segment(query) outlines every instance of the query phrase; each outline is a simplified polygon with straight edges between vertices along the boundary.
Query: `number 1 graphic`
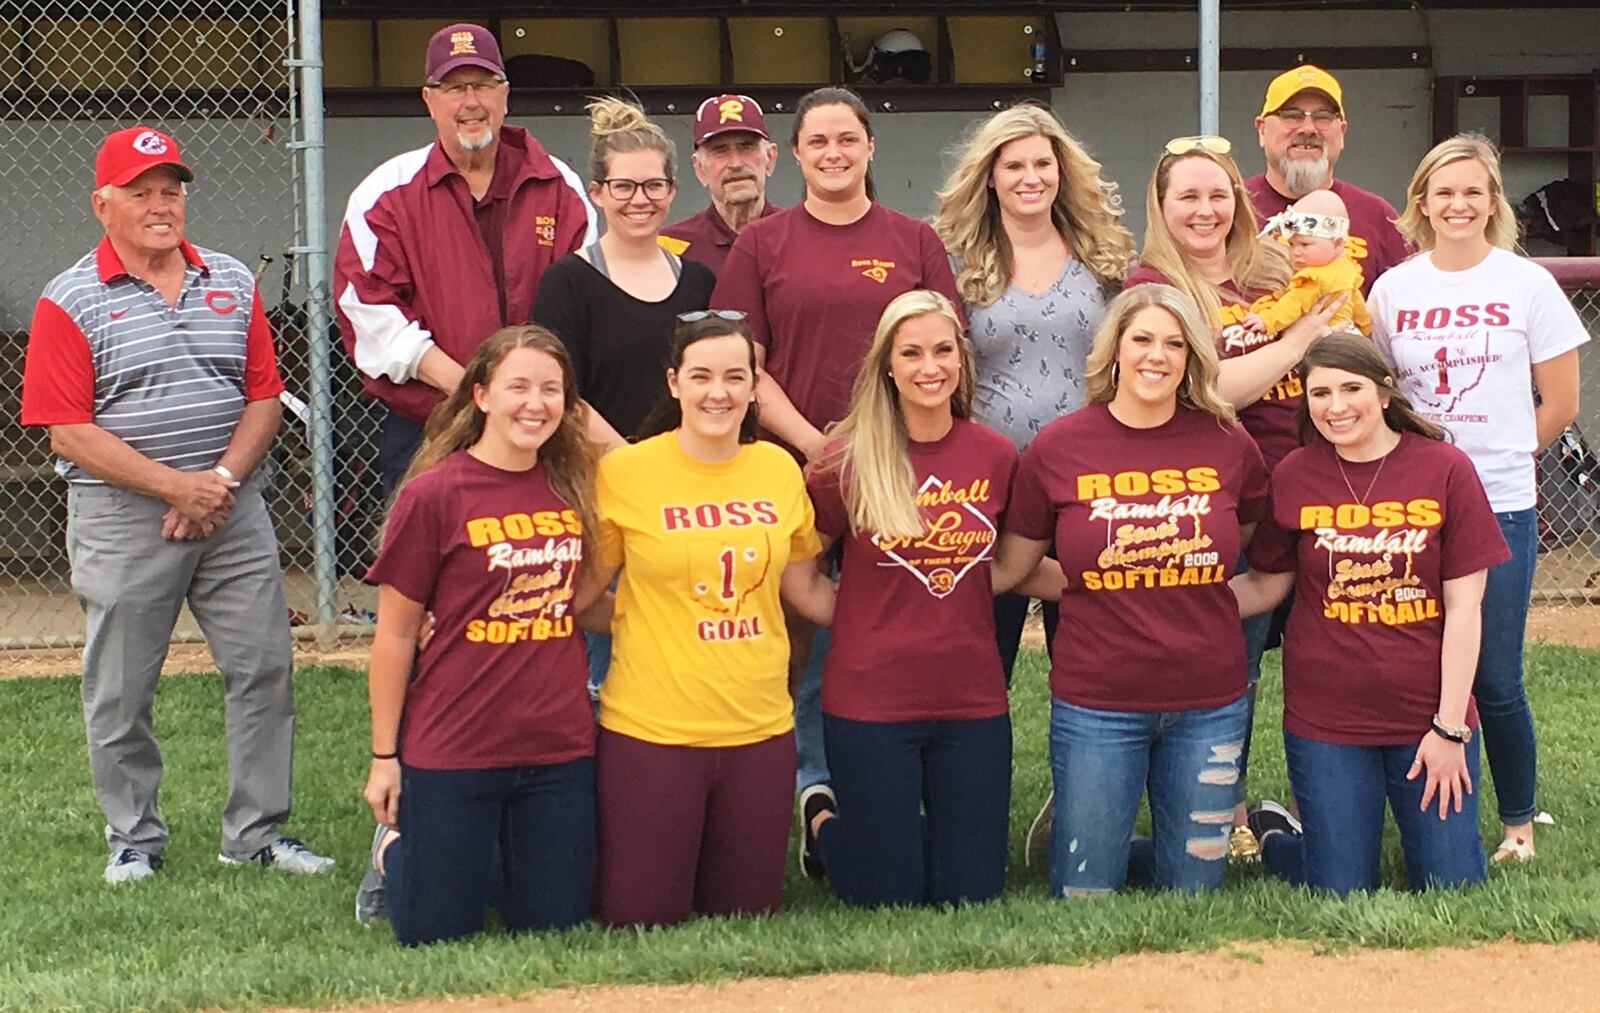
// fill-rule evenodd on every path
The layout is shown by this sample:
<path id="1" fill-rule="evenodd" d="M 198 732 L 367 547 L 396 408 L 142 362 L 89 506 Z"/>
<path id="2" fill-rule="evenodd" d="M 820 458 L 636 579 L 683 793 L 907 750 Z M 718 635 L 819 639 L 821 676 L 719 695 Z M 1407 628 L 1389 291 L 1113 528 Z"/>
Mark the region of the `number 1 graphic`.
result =
<path id="1" fill-rule="evenodd" d="M 1441 395 L 1447 395 L 1451 393 L 1448 374 L 1447 355 L 1447 347 L 1440 347 L 1435 353 L 1434 357 L 1438 363 L 1437 373 L 1438 377 L 1435 393 Z"/>
<path id="2" fill-rule="evenodd" d="M 722 573 L 722 584 L 720 594 L 724 600 L 733 600 L 736 596 L 733 582 L 735 557 L 734 550 L 730 547 L 723 550 L 718 557 Z"/>

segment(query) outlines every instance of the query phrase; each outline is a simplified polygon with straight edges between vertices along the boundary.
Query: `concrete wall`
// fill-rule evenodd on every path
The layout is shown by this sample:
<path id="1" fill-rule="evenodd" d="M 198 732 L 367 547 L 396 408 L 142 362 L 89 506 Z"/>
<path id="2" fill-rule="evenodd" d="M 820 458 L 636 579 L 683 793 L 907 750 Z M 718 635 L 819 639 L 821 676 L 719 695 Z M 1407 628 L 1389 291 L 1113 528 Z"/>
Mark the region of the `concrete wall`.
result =
<path id="1" fill-rule="evenodd" d="M 1384 194 L 1398 205 L 1411 170 L 1428 145 L 1430 80 L 1434 74 L 1583 72 L 1595 66 L 1594 40 L 1600 37 L 1600 10 L 1363 11 L 1231 13 L 1223 16 L 1224 45 L 1280 47 L 1297 40 L 1326 46 L 1428 45 L 1435 55 L 1432 68 L 1341 72 L 1351 130 L 1338 175 Z M 0 160 L 12 160 L 0 198 L 0 213 L 21 240 L 18 251 L 0 255 L 0 329 L 23 326 L 43 282 L 90 244 L 98 231 L 87 215 L 87 173 L 99 127 L 70 131 L 46 144 L 39 124 L 0 123 Z M 1143 235 L 1144 192 L 1156 155 L 1167 139 L 1196 130 L 1195 82 L 1192 74 L 1070 74 L 1052 103 L 1070 129 L 1088 144 L 1122 188 L 1130 230 Z M 884 203 L 911 214 L 924 215 L 948 165 L 943 157 L 974 117 L 956 113 L 879 114 L 876 172 Z M 253 187 L 248 173 L 226 173 L 202 161 L 191 204 L 191 233 L 197 241 L 233 252 L 248 262 L 281 248 L 288 239 L 288 215 L 234 214 L 234 205 Z M 335 235 L 346 196 L 366 171 L 390 154 L 427 143 L 432 135 L 419 103 L 415 119 L 330 120 L 327 164 L 330 236 Z M 1174 13 L 1072 13 L 1057 16 L 1068 49 L 1119 49 L 1192 46 L 1197 34 L 1194 16 Z M 1247 175 L 1262 169 L 1252 123 L 1270 72 L 1228 72 L 1221 79 L 1221 122 Z M 583 172 L 586 121 L 577 116 L 521 120 L 558 155 Z M 1507 165 L 1508 189 L 1517 197 L 1566 173 L 1561 160 L 1517 156 Z M 205 154 L 213 159 L 259 160 L 259 126 L 248 125 L 234 143 L 212 145 Z M 771 190 L 779 204 L 799 199 L 799 175 L 785 150 Z M 1558 102 L 1534 105 L 1532 130 L 1536 141 L 1560 132 L 1564 114 Z M 706 198 L 685 167 L 675 218 L 703 208 Z M 1464 124 L 1493 127 L 1491 102 L 1464 107 Z M 685 155 L 690 147 L 689 117 L 662 120 Z M 769 122 L 777 137 L 786 137 L 790 118 L 775 114 Z"/>

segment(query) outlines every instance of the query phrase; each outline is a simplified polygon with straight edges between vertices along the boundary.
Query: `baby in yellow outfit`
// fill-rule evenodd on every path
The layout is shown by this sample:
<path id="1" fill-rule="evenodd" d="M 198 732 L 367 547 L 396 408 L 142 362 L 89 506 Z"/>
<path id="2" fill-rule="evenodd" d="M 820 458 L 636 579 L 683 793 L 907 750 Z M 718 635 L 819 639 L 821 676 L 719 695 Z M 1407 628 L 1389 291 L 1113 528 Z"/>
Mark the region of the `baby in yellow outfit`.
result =
<path id="1" fill-rule="evenodd" d="M 1313 308 L 1325 296 L 1340 294 L 1345 298 L 1329 324 L 1335 329 L 1354 329 L 1370 337 L 1371 323 L 1361 291 L 1363 272 L 1356 259 L 1365 256 L 1365 244 L 1358 238 L 1348 237 L 1349 224 L 1348 211 L 1342 199 L 1330 190 L 1317 190 L 1307 194 L 1287 210 L 1269 220 L 1261 233 L 1287 242 L 1289 256 L 1295 272 L 1285 287 L 1254 302 L 1243 322 L 1248 329 L 1275 335 Z"/>

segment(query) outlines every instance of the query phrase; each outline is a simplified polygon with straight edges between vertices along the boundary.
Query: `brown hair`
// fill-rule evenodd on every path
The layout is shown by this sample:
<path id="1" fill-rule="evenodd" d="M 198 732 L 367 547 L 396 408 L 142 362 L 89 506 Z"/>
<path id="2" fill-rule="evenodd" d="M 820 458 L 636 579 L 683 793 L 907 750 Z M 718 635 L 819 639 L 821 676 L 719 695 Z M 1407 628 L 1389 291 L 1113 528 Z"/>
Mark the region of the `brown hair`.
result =
<path id="1" fill-rule="evenodd" d="M 539 459 L 557 496 L 578 514 L 586 547 L 598 530 L 593 481 L 599 452 L 587 436 L 588 409 L 579 398 L 575 372 L 564 345 L 549 331 L 537 324 L 523 324 L 500 329 L 483 342 L 465 365 L 463 378 L 449 396 L 434 409 L 426 423 L 420 445 L 398 487 L 402 486 L 455 452 L 471 448 L 484 436 L 485 416 L 474 398 L 476 388 L 486 388 L 509 353 L 520 347 L 547 353 L 560 365 L 563 383 L 563 413 L 560 423 L 539 451 Z"/>
<path id="2" fill-rule="evenodd" d="M 609 158 L 613 153 L 643 150 L 656 151 L 661 155 L 665 174 L 668 179 L 675 179 L 675 144 L 658 125 L 650 120 L 641 106 L 615 97 L 596 97 L 586 107 L 591 119 L 590 138 L 590 182 L 598 183 L 609 175 Z"/>
<path id="3" fill-rule="evenodd" d="M 820 106 L 839 104 L 848 107 L 856 117 L 869 141 L 875 140 L 870 113 L 862 99 L 853 91 L 847 88 L 829 86 L 815 89 L 801 97 L 796 106 L 792 121 L 791 140 L 791 149 L 798 149 L 805 116 L 813 109 Z M 865 184 L 866 197 L 876 203 L 877 193 L 870 162 L 867 168 Z"/>
<path id="4" fill-rule="evenodd" d="M 1235 202 L 1233 219 L 1224 242 L 1230 277 L 1246 300 L 1258 293 L 1277 289 L 1287 283 L 1292 273 L 1286 251 L 1275 241 L 1260 239 L 1252 205 L 1235 162 L 1228 155 L 1197 148 L 1175 155 L 1163 151 L 1150 180 L 1146 198 L 1146 229 L 1140 264 L 1158 271 L 1174 286 L 1190 296 L 1214 329 L 1220 326 L 1220 306 L 1231 299 L 1220 288 L 1192 271 L 1179 245 L 1168 229 L 1162 208 L 1173 167 L 1186 159 L 1206 159 L 1225 171 Z"/>
<path id="5" fill-rule="evenodd" d="M 1312 343 L 1298 366 L 1298 373 L 1308 381 L 1310 370 L 1319 367 L 1337 369 L 1369 379 L 1375 384 L 1379 395 L 1388 397 L 1388 403 L 1383 412 L 1384 420 L 1390 429 L 1398 433 L 1411 432 L 1428 439 L 1445 440 L 1447 435 L 1444 429 L 1419 414 L 1395 385 L 1392 369 L 1370 339 L 1356 333 L 1342 332 L 1325 336 Z M 1299 433 L 1302 444 L 1307 442 L 1316 430 L 1309 413 L 1309 396 L 1302 399 L 1298 412 Z"/>
<path id="6" fill-rule="evenodd" d="M 757 367 L 755 343 L 748 327 L 743 321 L 714 316 L 707 316 L 690 322 L 679 321 L 673 332 L 669 368 L 676 371 L 682 368 L 686 350 L 699 341 L 715 337 L 736 336 L 742 337 L 748 346 L 752 388 L 755 383 Z M 682 405 L 677 399 L 668 396 L 648 414 L 638 433 L 639 440 L 678 429 L 682 424 Z M 752 398 L 739 428 L 739 442 L 743 444 L 754 443 L 758 435 L 759 423 L 757 402 Z"/>

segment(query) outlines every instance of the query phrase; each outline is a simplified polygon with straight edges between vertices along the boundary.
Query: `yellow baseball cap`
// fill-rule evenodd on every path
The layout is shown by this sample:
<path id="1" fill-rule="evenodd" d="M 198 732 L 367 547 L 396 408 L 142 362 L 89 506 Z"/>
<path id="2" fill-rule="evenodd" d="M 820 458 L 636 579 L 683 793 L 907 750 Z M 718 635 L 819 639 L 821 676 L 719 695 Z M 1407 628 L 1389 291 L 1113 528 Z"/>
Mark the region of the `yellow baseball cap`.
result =
<path id="1" fill-rule="evenodd" d="M 1330 73 L 1316 66 L 1305 64 L 1283 73 L 1272 80 L 1267 89 L 1261 115 L 1265 116 L 1278 110 L 1297 94 L 1306 90 L 1321 91 L 1332 101 L 1339 115 L 1343 117 L 1342 90 L 1338 82 Z"/>

